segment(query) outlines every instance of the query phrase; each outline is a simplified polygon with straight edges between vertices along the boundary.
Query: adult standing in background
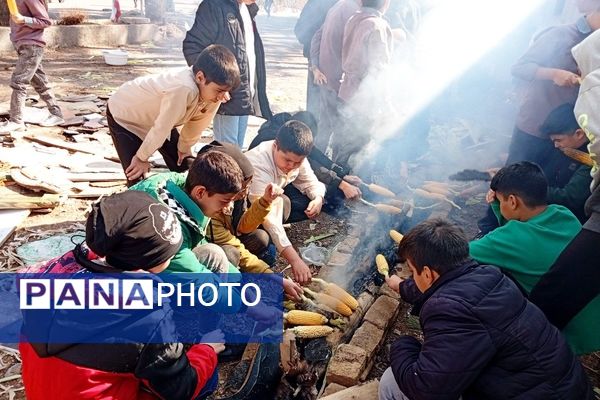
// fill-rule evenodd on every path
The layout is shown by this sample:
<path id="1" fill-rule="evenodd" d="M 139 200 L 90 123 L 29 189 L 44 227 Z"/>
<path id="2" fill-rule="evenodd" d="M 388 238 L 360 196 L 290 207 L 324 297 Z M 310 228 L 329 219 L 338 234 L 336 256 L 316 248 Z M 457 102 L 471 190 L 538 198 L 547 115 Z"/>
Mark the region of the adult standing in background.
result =
<path id="1" fill-rule="evenodd" d="M 183 43 L 183 52 L 188 65 L 192 65 L 199 54 L 207 47 L 212 44 L 219 44 L 225 46 L 234 53 L 240 70 L 241 85 L 231 93 L 231 100 L 222 106 L 215 117 L 213 125 L 215 139 L 223 143 L 234 143 L 242 149 L 248 122 L 248 116 L 252 114 L 269 120 L 272 115 L 266 93 L 266 78 L 265 55 L 262 41 L 256 26 L 255 19 L 258 9 L 255 0 L 203 0 L 198 7 L 194 23 L 192 27 L 187 33 Z"/>
<path id="2" fill-rule="evenodd" d="M 314 82 L 314 76 L 310 69 L 311 63 L 310 54 L 312 38 L 323 24 L 328 12 L 338 0 L 308 0 L 302 10 L 294 29 L 295 34 L 298 40 L 303 46 L 303 56 L 308 59 L 309 67 L 307 81 L 307 101 L 306 110 L 318 117 L 320 108 L 319 103 L 319 87 Z"/>

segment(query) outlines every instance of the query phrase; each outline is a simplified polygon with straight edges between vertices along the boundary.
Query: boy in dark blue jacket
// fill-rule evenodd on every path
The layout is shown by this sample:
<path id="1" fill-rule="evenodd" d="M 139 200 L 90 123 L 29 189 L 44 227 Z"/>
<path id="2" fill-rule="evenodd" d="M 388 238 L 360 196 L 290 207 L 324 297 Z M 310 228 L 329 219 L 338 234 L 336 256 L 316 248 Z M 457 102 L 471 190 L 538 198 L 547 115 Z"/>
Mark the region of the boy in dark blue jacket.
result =
<path id="1" fill-rule="evenodd" d="M 433 219 L 417 225 L 403 238 L 398 251 L 399 258 L 407 263 L 413 273 L 413 278 L 403 281 L 395 275 L 387 279 L 389 286 L 400 293 L 402 298 L 413 305 L 413 314 L 419 315 L 424 340 L 422 344 L 413 337 L 403 336 L 393 344 L 390 352 L 391 366 L 380 379 L 379 398 L 384 400 L 467 399 L 593 399 L 592 390 L 582 367 L 557 329 L 548 322 L 542 312 L 525 299 L 516 285 L 497 268 L 478 264 L 469 258 L 469 243 L 461 229 L 441 219 Z"/>

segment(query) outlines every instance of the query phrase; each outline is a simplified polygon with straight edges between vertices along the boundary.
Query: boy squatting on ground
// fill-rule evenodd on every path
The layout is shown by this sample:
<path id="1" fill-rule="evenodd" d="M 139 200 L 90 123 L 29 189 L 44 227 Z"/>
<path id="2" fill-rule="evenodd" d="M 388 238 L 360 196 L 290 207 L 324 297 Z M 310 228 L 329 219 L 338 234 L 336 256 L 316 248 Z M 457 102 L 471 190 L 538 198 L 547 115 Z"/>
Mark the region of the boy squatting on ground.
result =
<path id="1" fill-rule="evenodd" d="M 280 128 L 274 141 L 265 141 L 245 154 L 256 171 L 250 187 L 249 199 L 253 202 L 260 198 L 269 184 L 275 184 L 284 189 L 290 183 L 311 200 L 303 213 L 309 218 L 314 218 L 320 213 L 325 194 L 325 185 L 318 180 L 311 168 L 307 157 L 313 148 L 313 139 L 310 129 L 300 121 L 289 121 Z M 284 217 L 284 199 L 280 197 L 274 200 L 263 224 L 280 253 L 291 266 L 295 281 L 301 284 L 307 284 L 311 278 L 311 273 L 309 268 L 293 247 L 283 227 Z"/>
<path id="2" fill-rule="evenodd" d="M 401 294 L 402 299 L 413 305 L 412 313 L 419 316 L 423 334 L 423 343 L 410 336 L 401 336 L 392 346 L 390 352 L 391 367 L 385 371 L 380 381 L 379 400 L 433 400 L 451 399 L 478 400 L 533 399 L 590 400 L 594 398 L 591 386 L 582 366 L 558 330 L 549 323 L 541 311 L 527 300 L 511 279 L 494 266 L 481 265 L 469 258 L 469 245 L 462 229 L 442 219 L 432 219 L 419 224 L 404 237 L 398 248 L 399 259 L 407 262 L 413 277 L 403 282 L 396 274 L 387 279 L 389 286 Z"/>
<path id="3" fill-rule="evenodd" d="M 210 150 L 198 155 L 192 164 L 187 174 L 173 172 L 154 175 L 131 187 L 130 190 L 138 190 L 146 192 L 170 208 L 180 221 L 183 238 L 182 245 L 171 261 L 166 272 L 213 273 L 214 283 L 219 289 L 218 300 L 213 309 L 217 312 L 236 312 L 237 310 L 227 306 L 227 288 L 218 286 L 219 280 L 218 273 L 228 273 L 227 280 L 238 280 L 240 271 L 230 263 L 222 248 L 215 244 L 208 243 L 206 233 L 211 217 L 216 216 L 240 194 L 243 186 L 242 172 L 232 157 L 220 151 Z M 249 315 L 261 319 L 270 320 L 278 310 L 257 306 L 249 309 Z M 240 293 L 234 288 L 236 301 Z"/>
<path id="4" fill-rule="evenodd" d="M 192 156 L 192 148 L 198 140 L 203 130 L 209 126 L 221 104 L 230 100 L 229 92 L 240 84 L 240 73 L 234 55 L 223 46 L 215 45 L 208 47 L 199 55 L 191 68 L 180 69 L 164 73 L 137 78 L 122 85 L 108 101 L 107 116 L 110 134 L 127 177 L 129 186 L 144 178 L 150 167 L 148 160 L 155 151 L 159 151 L 170 170 L 180 172 L 187 170 L 193 160 L 185 158 Z M 182 125 L 181 132 L 176 129 Z"/>
<path id="5" fill-rule="evenodd" d="M 10 120 L 5 124 L 0 126 L 0 133 L 8 133 L 14 131 L 21 131 L 25 129 L 23 115 L 27 93 L 26 85 L 31 84 L 40 97 L 47 105 L 51 115 L 40 124 L 44 126 L 54 126 L 63 123 L 62 113 L 50 88 L 48 80 L 42 66 L 45 43 L 43 36 L 44 29 L 51 25 L 46 3 L 42 0 L 17 0 L 17 6 L 19 13 L 11 16 L 10 24 L 11 28 L 10 38 L 18 55 L 18 59 L 11 77 L 10 85 L 13 90 L 10 105 Z"/>
<path id="6" fill-rule="evenodd" d="M 201 149 L 200 154 L 211 149 L 230 155 L 237 163 L 243 174 L 243 183 L 242 190 L 234 199 L 233 203 L 211 218 L 207 231 L 208 240 L 222 247 L 230 262 L 243 272 L 250 273 L 272 273 L 271 267 L 275 262 L 276 252 L 267 232 L 259 228 L 270 211 L 272 202 L 283 194 L 283 190 L 276 185 L 272 184 L 267 185 L 263 195 L 248 207 L 248 191 L 254 174 L 254 170 L 249 160 L 235 144 L 213 141 Z M 285 294 L 294 300 L 301 301 L 302 288 L 295 282 L 285 279 L 283 285 Z"/>
<path id="7" fill-rule="evenodd" d="M 216 331 L 210 336 L 204 336 L 203 342 L 217 342 L 185 346 L 180 343 L 145 344 L 141 343 L 113 344 L 83 344 L 29 343 L 22 341 L 19 345 L 22 361 L 22 372 L 26 395 L 29 400 L 95 399 L 106 398 L 117 400 L 141 399 L 202 399 L 217 388 L 217 354 L 224 349 L 222 333 Z M 77 245 L 74 250 L 52 260 L 27 268 L 23 273 L 33 274 L 116 273 L 141 270 L 158 274 L 167 267 L 171 258 L 177 253 L 182 241 L 180 223 L 168 208 L 145 193 L 138 191 L 127 191 L 100 199 L 93 207 L 87 220 L 85 244 Z M 123 314 L 121 319 L 115 319 L 112 326 L 107 326 L 105 321 L 96 323 L 87 316 L 86 321 L 70 322 L 70 329 L 77 330 L 84 337 L 93 337 L 94 331 L 112 329 L 118 332 L 124 326 L 136 326 L 149 332 L 170 330 L 174 328 L 166 309 L 159 307 L 140 321 L 140 314 Z M 47 327 L 49 331 L 60 332 L 60 323 L 53 319 Z M 27 325 L 28 313 L 25 309 L 24 320 Z"/>
<path id="8" fill-rule="evenodd" d="M 500 169 L 491 182 L 487 198 L 498 218 L 501 226 L 481 238 L 470 243 L 470 255 L 479 262 L 498 266 L 515 280 L 518 285 L 528 294 L 540 279 L 550 268 L 564 249 L 581 230 L 581 225 L 575 216 L 563 206 L 552 204 L 548 205 L 546 199 L 548 188 L 546 178 L 538 165 L 527 161 L 523 161 Z M 578 313 L 562 331 L 576 354 L 584 354 L 600 349 L 600 296 L 597 297 Z"/>

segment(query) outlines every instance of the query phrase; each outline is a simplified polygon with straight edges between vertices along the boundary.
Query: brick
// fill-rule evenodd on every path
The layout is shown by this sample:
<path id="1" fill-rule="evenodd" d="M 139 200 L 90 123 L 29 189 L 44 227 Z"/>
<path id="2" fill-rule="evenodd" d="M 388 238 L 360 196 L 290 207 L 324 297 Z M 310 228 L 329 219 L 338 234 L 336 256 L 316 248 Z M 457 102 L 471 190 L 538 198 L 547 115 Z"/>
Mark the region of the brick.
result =
<path id="1" fill-rule="evenodd" d="M 349 344 L 353 345 L 366 350 L 368 362 L 374 356 L 382 341 L 384 336 L 384 331 L 371 323 L 366 321 L 356 330 Z"/>
<path id="2" fill-rule="evenodd" d="M 337 383 L 344 386 L 353 386 L 358 383 L 367 361 L 367 355 L 364 349 L 348 344 L 343 344 L 338 347 L 329 365 L 326 380 L 331 383 Z"/>
<path id="3" fill-rule="evenodd" d="M 397 299 L 399 298 L 399 294 L 391 289 L 387 284 L 388 283 L 384 283 L 381 287 L 379 293 L 380 295 L 384 295 L 389 297 L 393 299 Z"/>
<path id="4" fill-rule="evenodd" d="M 331 256 L 327 264 L 329 266 L 344 266 L 349 262 L 351 258 L 351 254 L 344 254 L 338 251 L 335 251 Z"/>
<path id="5" fill-rule="evenodd" d="M 370 322 L 381 330 L 385 331 L 391 319 L 396 317 L 399 307 L 399 301 L 386 296 L 379 296 L 375 302 L 366 313 L 364 320 Z"/>
<path id="6" fill-rule="evenodd" d="M 341 253 L 348 254 L 352 254 L 357 246 L 360 242 L 360 239 L 356 237 L 347 237 L 346 239 L 341 242 L 340 243 L 337 248 L 337 251 Z"/>
<path id="7" fill-rule="evenodd" d="M 327 396 L 328 397 L 321 397 L 321 400 L 371 400 L 379 398 L 378 397 L 379 380 L 375 380 L 360 385 L 351 387 Z"/>
<path id="8" fill-rule="evenodd" d="M 330 383 L 325 389 L 322 396 L 324 396 L 322 397 L 328 396 L 343 390 L 347 388 L 346 387 L 338 384 L 336 383 Z"/>

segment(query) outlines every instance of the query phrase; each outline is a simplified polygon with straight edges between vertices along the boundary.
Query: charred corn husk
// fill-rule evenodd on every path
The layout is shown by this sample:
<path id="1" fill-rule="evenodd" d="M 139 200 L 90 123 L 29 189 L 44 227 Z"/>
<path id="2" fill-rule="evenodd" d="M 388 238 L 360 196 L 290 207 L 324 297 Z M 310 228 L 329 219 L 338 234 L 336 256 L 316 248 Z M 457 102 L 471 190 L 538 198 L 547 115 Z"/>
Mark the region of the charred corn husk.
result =
<path id="1" fill-rule="evenodd" d="M 358 308 L 358 301 L 344 289 L 333 283 L 330 283 L 318 278 L 314 278 L 311 280 L 315 281 L 321 285 L 324 293 L 342 301 L 345 304 L 353 311 Z"/>
<path id="2" fill-rule="evenodd" d="M 284 314 L 284 318 L 287 323 L 294 325 L 323 325 L 327 323 L 328 319 L 324 316 L 318 313 L 309 311 L 296 310 L 292 310 Z"/>
<path id="3" fill-rule="evenodd" d="M 305 288 L 304 291 L 312 297 L 316 302 L 324 305 L 332 309 L 342 315 L 347 317 L 351 315 L 353 311 L 350 307 L 343 302 L 329 295 L 322 293 L 316 293 L 310 290 Z"/>
<path id="4" fill-rule="evenodd" d="M 389 234 L 393 241 L 399 244 L 403 238 L 403 235 L 397 231 L 395 230 L 391 230 L 390 229 Z"/>
<path id="5" fill-rule="evenodd" d="M 386 277 L 389 277 L 389 266 L 386 259 L 385 258 L 382 254 L 378 254 L 376 257 L 376 263 L 378 271 L 378 272 Z"/>
<path id="6" fill-rule="evenodd" d="M 299 338 L 309 339 L 323 337 L 328 335 L 333 332 L 333 328 L 329 326 L 323 325 L 317 326 L 296 326 L 287 330 L 292 332 Z"/>
<path id="7" fill-rule="evenodd" d="M 589 166 L 593 166 L 594 164 L 592 159 L 588 153 L 576 149 L 568 148 L 561 148 L 562 152 L 569 157 L 585 165 Z"/>

